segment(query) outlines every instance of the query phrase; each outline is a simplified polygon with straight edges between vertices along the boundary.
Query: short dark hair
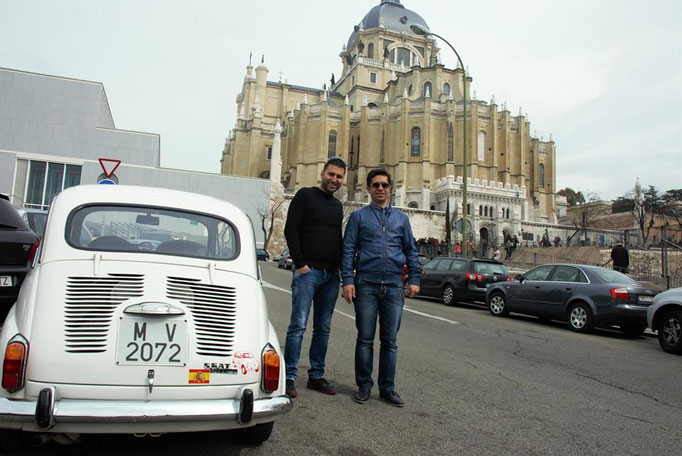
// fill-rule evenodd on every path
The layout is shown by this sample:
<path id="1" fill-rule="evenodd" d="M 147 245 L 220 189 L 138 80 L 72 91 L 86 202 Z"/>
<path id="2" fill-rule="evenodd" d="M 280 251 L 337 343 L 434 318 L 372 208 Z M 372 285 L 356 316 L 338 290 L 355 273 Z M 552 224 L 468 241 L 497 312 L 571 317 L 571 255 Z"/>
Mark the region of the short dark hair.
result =
<path id="1" fill-rule="evenodd" d="M 374 169 L 369 172 L 367 176 L 366 181 L 368 187 L 371 185 L 372 181 L 376 176 L 381 175 L 386 176 L 388 180 L 389 185 L 393 186 L 392 185 L 392 179 L 390 173 L 389 173 L 384 169 Z"/>
<path id="2" fill-rule="evenodd" d="M 347 167 L 346 163 L 345 162 L 341 157 L 335 156 L 334 157 L 330 157 L 325 163 L 324 168 L 323 166 L 323 171 L 325 171 L 329 165 L 332 165 L 341 168 L 345 171 Z"/>

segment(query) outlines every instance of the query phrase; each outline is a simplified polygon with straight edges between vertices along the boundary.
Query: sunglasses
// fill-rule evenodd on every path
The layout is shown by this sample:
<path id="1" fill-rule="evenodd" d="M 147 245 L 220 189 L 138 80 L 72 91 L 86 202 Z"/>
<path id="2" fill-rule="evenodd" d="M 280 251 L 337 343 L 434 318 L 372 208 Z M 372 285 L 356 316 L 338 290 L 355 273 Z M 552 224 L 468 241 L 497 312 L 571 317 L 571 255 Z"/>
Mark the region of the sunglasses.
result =
<path id="1" fill-rule="evenodd" d="M 372 188 L 377 189 L 380 187 L 384 189 L 385 189 L 389 188 L 391 184 L 387 182 L 375 182 L 371 184 L 371 186 Z"/>

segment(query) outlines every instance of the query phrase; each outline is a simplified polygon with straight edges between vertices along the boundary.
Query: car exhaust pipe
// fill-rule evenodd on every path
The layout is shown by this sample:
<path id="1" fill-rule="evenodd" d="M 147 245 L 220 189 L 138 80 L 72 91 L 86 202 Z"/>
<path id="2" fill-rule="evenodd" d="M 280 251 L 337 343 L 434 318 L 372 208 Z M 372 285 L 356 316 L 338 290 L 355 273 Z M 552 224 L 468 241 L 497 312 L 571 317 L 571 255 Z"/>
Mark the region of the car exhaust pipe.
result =
<path id="1" fill-rule="evenodd" d="M 55 438 L 53 434 L 49 434 L 45 433 L 34 436 L 30 439 L 30 443 L 33 448 L 37 448 L 42 446 L 51 441 Z"/>

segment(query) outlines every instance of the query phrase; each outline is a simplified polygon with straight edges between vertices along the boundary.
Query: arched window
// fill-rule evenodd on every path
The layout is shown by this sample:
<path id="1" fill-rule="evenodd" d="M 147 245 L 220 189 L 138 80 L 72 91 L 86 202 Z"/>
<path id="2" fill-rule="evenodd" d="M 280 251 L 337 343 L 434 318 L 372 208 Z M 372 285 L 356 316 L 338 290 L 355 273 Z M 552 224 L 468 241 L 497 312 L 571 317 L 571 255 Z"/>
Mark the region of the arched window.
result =
<path id="1" fill-rule="evenodd" d="M 418 203 L 413 201 L 408 204 L 408 208 L 418 209 L 419 207 Z"/>
<path id="2" fill-rule="evenodd" d="M 488 207 L 486 205 L 484 208 L 484 216 L 488 217 L 489 215 Z"/>
<path id="3" fill-rule="evenodd" d="M 451 90 L 449 83 L 444 83 L 443 88 L 443 95 L 449 95 Z"/>
<path id="4" fill-rule="evenodd" d="M 477 155 L 478 161 L 485 161 L 485 151 L 486 133 L 483 131 L 479 131 L 478 134 L 478 144 Z"/>
<path id="5" fill-rule="evenodd" d="M 413 89 L 413 87 L 411 83 L 408 87 L 408 96 L 411 95 L 412 95 Z"/>
<path id="6" fill-rule="evenodd" d="M 411 133 L 411 156 L 415 157 L 420 156 L 421 140 L 421 132 L 419 127 L 413 127 Z"/>
<path id="7" fill-rule="evenodd" d="M 454 140 L 453 127 L 451 122 L 449 123 L 448 124 L 448 137 L 447 148 L 448 146 L 447 153 L 447 160 L 451 162 L 454 161 Z"/>
<path id="8" fill-rule="evenodd" d="M 432 96 L 433 94 L 432 86 L 431 82 L 426 82 L 423 87 L 423 91 L 422 95 L 426 97 L 427 89 L 429 93 L 429 96 Z"/>
<path id="9" fill-rule="evenodd" d="M 374 45 L 373 43 L 369 43 L 367 49 L 368 50 L 367 55 L 368 58 L 373 59 L 374 57 Z"/>
<path id="10" fill-rule="evenodd" d="M 266 152 L 266 156 L 267 160 L 271 160 L 272 156 L 272 146 L 267 146 Z"/>
<path id="11" fill-rule="evenodd" d="M 538 181 L 539 183 L 539 187 L 544 187 L 545 181 L 545 175 L 544 168 L 544 164 L 540 164 L 539 167 L 539 177 Z"/>
<path id="12" fill-rule="evenodd" d="M 328 142 L 328 158 L 336 156 L 336 146 L 337 134 L 335 130 L 331 130 L 329 133 Z"/>
<path id="13" fill-rule="evenodd" d="M 481 204 L 479 207 L 479 216 L 483 216 L 483 207 Z"/>

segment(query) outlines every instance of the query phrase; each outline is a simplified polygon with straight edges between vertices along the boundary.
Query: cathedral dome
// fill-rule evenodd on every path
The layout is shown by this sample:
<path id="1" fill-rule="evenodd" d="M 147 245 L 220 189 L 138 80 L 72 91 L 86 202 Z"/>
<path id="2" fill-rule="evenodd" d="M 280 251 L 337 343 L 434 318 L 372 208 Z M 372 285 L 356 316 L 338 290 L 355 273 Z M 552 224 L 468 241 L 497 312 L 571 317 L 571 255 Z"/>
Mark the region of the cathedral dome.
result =
<path id="1" fill-rule="evenodd" d="M 410 25 L 415 24 L 419 24 L 429 29 L 428 25 L 420 15 L 404 7 L 399 0 L 381 0 L 380 4 L 372 8 L 363 19 L 361 23 L 362 29 L 372 29 L 381 26 L 387 30 L 400 33 L 405 32 L 414 36 L 419 36 L 410 30 Z M 357 38 L 358 34 L 359 26 L 356 26 L 356 28 L 350 36 L 347 45 L 348 50 Z"/>

